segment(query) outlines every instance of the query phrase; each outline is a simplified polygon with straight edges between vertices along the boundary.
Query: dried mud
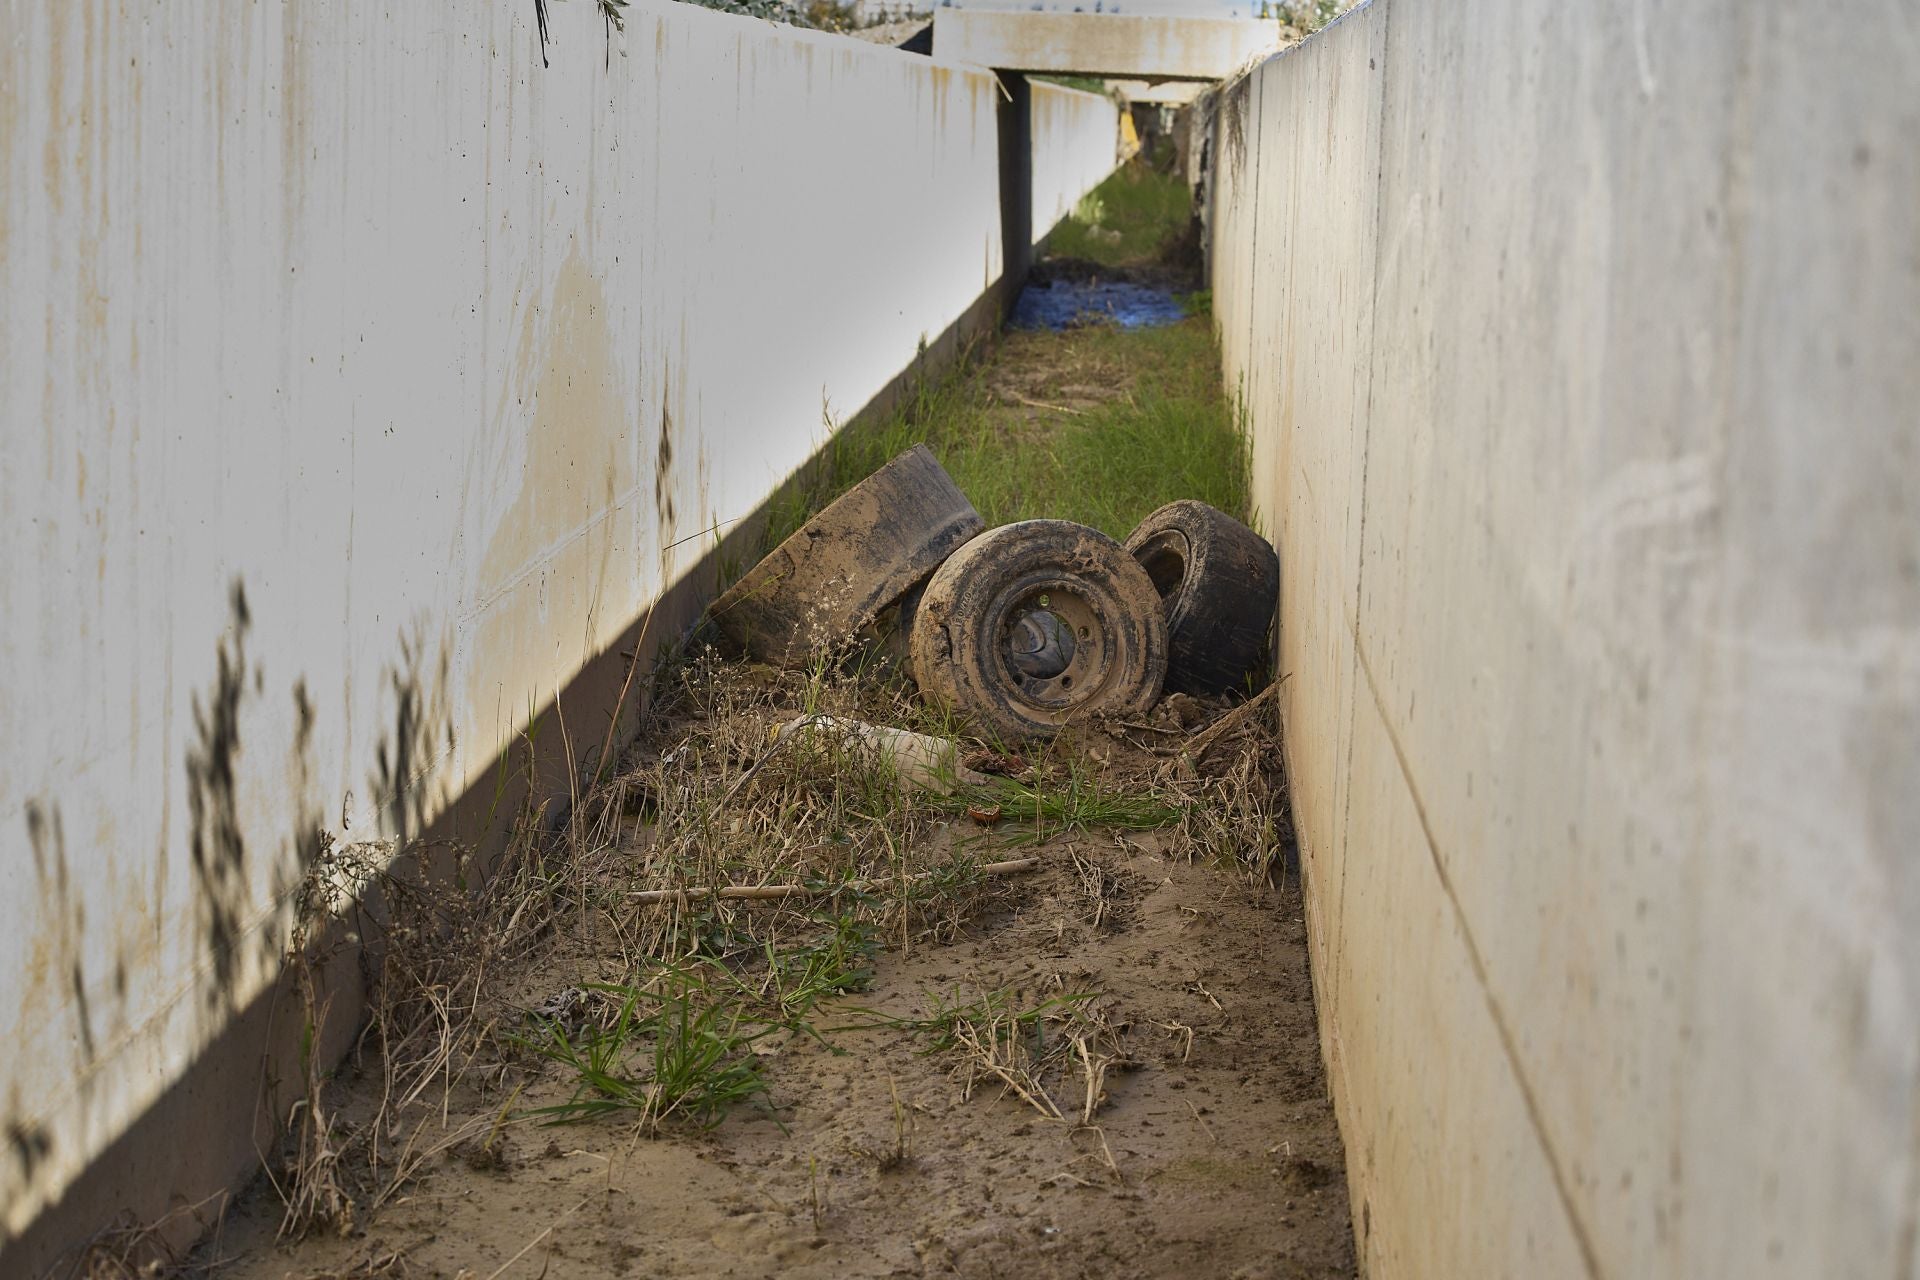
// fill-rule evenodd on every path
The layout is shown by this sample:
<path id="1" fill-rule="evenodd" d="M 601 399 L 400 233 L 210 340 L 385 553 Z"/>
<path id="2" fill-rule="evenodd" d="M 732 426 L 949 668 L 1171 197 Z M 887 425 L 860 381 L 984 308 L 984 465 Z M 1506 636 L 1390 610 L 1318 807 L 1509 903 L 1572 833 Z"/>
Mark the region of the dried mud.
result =
<path id="1" fill-rule="evenodd" d="M 763 1061 L 774 1109 L 738 1108 L 713 1130 L 646 1137 L 621 1124 L 511 1125 L 484 1155 L 474 1141 L 447 1151 L 421 1180 L 348 1239 L 312 1238 L 290 1249 L 272 1242 L 279 1207 L 268 1192 L 226 1225 L 219 1247 L 227 1277 L 387 1274 L 414 1276 L 1151 1276 L 1326 1277 L 1354 1275 L 1343 1159 L 1319 1060 L 1298 894 L 1164 857 L 1164 834 L 1072 836 L 1041 847 L 1042 872 L 1009 882 L 998 909 L 968 925 L 954 942 L 882 955 L 869 990 L 836 1003 L 916 1017 L 934 993 L 962 995 L 1010 984 L 1021 991 L 1100 990 L 1134 1069 L 1109 1071 L 1093 1126 L 1077 1124 L 1080 1099 L 1056 1088 L 1069 1122 L 1055 1121 L 984 1083 L 967 1099 L 952 1059 L 893 1027 L 834 1036 L 835 1052 L 803 1037 L 778 1045 Z M 502 1099 L 457 1089 L 449 1126 L 499 1110 Z M 521 1094 L 522 1107 L 563 1099 L 566 1083 L 550 1070 Z M 546 975 L 555 990 L 592 972 L 593 957 L 581 954 Z M 906 1108 L 904 1154 L 893 1101 Z"/>

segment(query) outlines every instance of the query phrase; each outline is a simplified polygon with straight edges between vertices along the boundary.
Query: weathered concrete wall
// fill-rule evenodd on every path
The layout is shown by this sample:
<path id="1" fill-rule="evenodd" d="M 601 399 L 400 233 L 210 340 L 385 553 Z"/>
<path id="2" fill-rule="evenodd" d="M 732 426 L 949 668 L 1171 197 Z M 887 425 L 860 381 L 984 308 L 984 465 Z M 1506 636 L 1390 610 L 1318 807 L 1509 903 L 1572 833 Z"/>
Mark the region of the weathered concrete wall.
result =
<path id="1" fill-rule="evenodd" d="M 1259 507 L 1283 554 L 1283 703 L 1329 1069 L 1346 1135 L 1355 1223 L 1371 1276 L 1906 1276 L 1920 1272 L 1920 379 L 1920 18 L 1905 0 L 1866 0 L 1815 25 L 1782 0 L 1648 7 L 1503 0 L 1476 7 L 1376 0 L 1223 94 L 1216 123 L 1213 294 L 1229 368 L 1252 413 Z"/>
<path id="2" fill-rule="evenodd" d="M 1073 210 L 1079 200 L 1112 174 L 1120 158 L 1119 108 L 1110 97 L 1037 81 L 1030 83 L 1032 196 L 1031 233 L 1036 240 L 1044 237 Z"/>
<path id="3" fill-rule="evenodd" d="M 1084 0 L 943 0 L 936 6 L 929 6 L 929 12 L 937 13 L 943 9 L 1001 12 L 1046 12 L 1063 13 L 1088 12 L 1121 13 L 1138 16 L 1228 18 L 1256 20 L 1260 7 L 1256 0 L 1114 0 L 1095 9 L 1088 6 Z"/>
<path id="4" fill-rule="evenodd" d="M 1130 103 L 1177 107 L 1189 105 L 1210 88 L 1208 82 L 1188 81 L 1154 82 L 1122 79 L 1109 82 L 1108 87 Z"/>
<path id="5" fill-rule="evenodd" d="M 985 66 L 1035 72 L 1209 80 L 1230 76 L 1280 43 L 1281 29 L 1276 21 L 1221 17 L 1208 13 L 1183 16 L 1073 12 L 1015 12 L 941 7 L 935 12 L 934 49 L 942 57 Z"/>
<path id="6" fill-rule="evenodd" d="M 544 69 L 530 4 L 463 12 L 342 0 L 279 6 L 200 0 L 159 22 L 132 0 L 0 1 L 0 529 L 0 726 L 0 1042 L 0 1247 L 169 1090 L 197 1095 L 198 1116 L 234 1115 L 233 1131 L 168 1131 L 123 1165 L 155 1202 L 245 1144 L 262 1043 L 233 1029 L 273 980 L 301 870 L 320 839 L 393 841 L 478 789 L 501 748 L 712 544 L 711 530 L 752 510 L 846 418 L 966 315 L 1002 272 L 996 82 L 987 72 L 655 0 L 637 0 L 609 49 L 592 5 L 552 5 L 553 67 Z M 583 758 L 598 754 L 608 707 L 572 730 Z M 1076 116 L 1112 147 L 1111 117 Z"/>

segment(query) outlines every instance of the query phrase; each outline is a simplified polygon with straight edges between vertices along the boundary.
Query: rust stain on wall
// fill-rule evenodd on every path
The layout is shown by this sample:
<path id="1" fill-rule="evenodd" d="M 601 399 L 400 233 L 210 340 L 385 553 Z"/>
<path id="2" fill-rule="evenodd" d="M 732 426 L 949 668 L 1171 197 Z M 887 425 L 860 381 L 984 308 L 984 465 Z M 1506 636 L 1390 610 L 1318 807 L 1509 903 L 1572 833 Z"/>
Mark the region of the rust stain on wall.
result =
<path id="1" fill-rule="evenodd" d="M 604 285 L 575 245 L 567 254 L 543 300 L 525 307 L 516 351 L 501 389 L 497 451 L 487 489 L 504 501 L 487 534 L 476 583 L 481 615 L 468 624 L 458 730 L 476 741 L 505 740 L 532 704 L 542 703 L 584 656 L 574 646 L 589 645 L 604 601 L 618 597 L 632 570 L 621 557 L 628 539 L 614 507 L 635 488 L 642 449 L 654 444 L 650 424 L 640 422 L 616 348 Z"/>
<path id="2" fill-rule="evenodd" d="M 308 127 L 307 49 L 312 39 L 306 28 L 304 5 L 290 4 L 279 8 L 282 31 L 279 113 L 284 184 L 281 195 L 283 251 L 290 260 L 306 202 L 307 161 L 309 148 Z"/>
<path id="3" fill-rule="evenodd" d="M 0 185 L 10 190 L 14 188 L 13 167 L 23 113 L 25 46 L 16 44 L 9 55 L 10 61 L 0 67 Z M 0 273 L 7 267 L 11 223 L 9 211 L 12 206 L 0 201 Z"/>
<path id="4" fill-rule="evenodd" d="M 63 212 L 64 188 L 63 140 L 68 29 L 72 6 L 54 4 L 45 10 L 48 38 L 45 59 L 48 75 L 47 108 L 47 132 L 43 155 L 43 178 L 51 212 L 56 218 Z"/>

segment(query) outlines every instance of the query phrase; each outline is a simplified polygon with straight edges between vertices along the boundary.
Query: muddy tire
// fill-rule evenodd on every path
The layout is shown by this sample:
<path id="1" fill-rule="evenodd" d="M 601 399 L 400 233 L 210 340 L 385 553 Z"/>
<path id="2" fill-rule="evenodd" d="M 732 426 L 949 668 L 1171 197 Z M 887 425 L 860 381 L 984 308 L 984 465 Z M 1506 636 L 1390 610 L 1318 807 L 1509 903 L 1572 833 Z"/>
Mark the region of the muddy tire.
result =
<path id="1" fill-rule="evenodd" d="M 1280 564 L 1274 549 L 1254 531 L 1217 509 L 1197 501 L 1180 500 L 1154 511 L 1131 534 L 1125 545 L 1149 575 L 1163 603 L 1170 638 L 1166 690 L 1202 695 L 1248 692 L 1247 677 L 1261 661 L 1278 599 Z"/>
<path id="2" fill-rule="evenodd" d="M 981 517 L 924 445 L 916 445 L 849 490 L 791 535 L 714 602 L 709 614 L 722 632 L 755 659 L 781 666 L 804 666 L 816 652 L 854 638 L 886 608 L 927 578 L 953 551 L 985 528 Z"/>
<path id="3" fill-rule="evenodd" d="M 998 527 L 968 542 L 932 575 L 913 610 L 909 640 L 910 668 L 924 695 L 952 706 L 982 730 L 1009 740 L 1048 736 L 1077 719 L 1094 715 L 1139 716 L 1149 710 L 1159 695 L 1168 655 L 1165 623 L 1151 579 L 1125 549 L 1095 529 L 1059 520 L 1031 520 Z"/>

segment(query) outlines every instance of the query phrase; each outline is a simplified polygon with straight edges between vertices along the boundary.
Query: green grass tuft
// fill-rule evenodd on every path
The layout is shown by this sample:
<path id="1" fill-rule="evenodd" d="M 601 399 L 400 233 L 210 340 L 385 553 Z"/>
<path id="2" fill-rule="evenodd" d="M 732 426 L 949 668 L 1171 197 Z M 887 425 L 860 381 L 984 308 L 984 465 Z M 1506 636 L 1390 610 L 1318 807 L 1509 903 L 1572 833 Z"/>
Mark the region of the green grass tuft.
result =
<path id="1" fill-rule="evenodd" d="M 944 811 L 960 815 L 969 809 L 999 807 L 1004 825 L 998 831 L 998 838 L 1012 845 L 1039 844 L 1066 832 L 1101 828 L 1111 830 L 1149 830 L 1179 824 L 1185 811 L 1152 793 L 1105 785 L 1082 760 L 1070 762 L 1065 778 L 1056 782 L 1030 783 L 992 777 L 985 784 L 963 788 L 938 804 Z"/>
<path id="2" fill-rule="evenodd" d="M 771 1007 L 770 1014 L 783 1028 L 803 1034 L 816 1035 L 808 1019 L 820 1000 L 865 989 L 873 975 L 872 962 L 879 945 L 872 924 L 851 915 L 834 918 L 832 933 L 819 943 L 790 952 L 778 953 L 770 940 L 765 944 L 766 976 L 757 998 Z"/>
<path id="3" fill-rule="evenodd" d="M 1045 1021 L 1074 1010 L 1097 998 L 1099 993 L 1090 991 L 1065 993 L 1022 1008 L 1011 987 L 984 990 L 976 999 L 962 1002 L 957 993 L 950 998 L 931 992 L 929 1013 L 919 1018 L 889 1014 L 872 1008 L 855 1007 L 845 1010 L 855 1021 L 830 1029 L 833 1033 L 888 1028 L 926 1037 L 928 1053 L 955 1048 L 963 1030 L 971 1026 L 991 1026 L 997 1035 L 1042 1034 Z"/>
<path id="4" fill-rule="evenodd" d="M 735 1104 L 767 1094 L 749 1046 L 759 1033 L 742 1030 L 738 1007 L 707 1001 L 704 978 L 687 971 L 670 972 L 662 990 L 653 993 L 615 985 L 590 988 L 620 999 L 614 1019 L 606 1026 L 588 1026 L 572 1033 L 557 1019 L 536 1017 L 536 1034 L 519 1038 L 523 1046 L 573 1072 L 575 1089 L 566 1102 L 528 1111 L 550 1123 L 571 1123 L 619 1113 L 629 1113 L 651 1128 L 673 1117 L 711 1128 Z M 658 1006 L 643 1016 L 637 1009 L 643 1000 Z M 651 1053 L 643 1052 L 638 1041 L 651 1036 Z M 634 1069 L 645 1059 L 651 1068 L 644 1076 Z"/>
<path id="5" fill-rule="evenodd" d="M 1064 87 L 1105 96 L 1109 95 L 1107 83 L 1102 78 L 1087 76 L 1042 74 L 1030 77 L 1037 81 L 1055 84 Z"/>
<path id="6" fill-rule="evenodd" d="M 1028 518 L 1061 518 L 1086 523 L 1122 541 L 1145 514 L 1176 498 L 1196 498 L 1244 519 L 1248 502 L 1245 442 L 1220 385 L 1218 355 L 1208 318 L 1197 315 L 1172 326 L 1129 331 L 1096 326 L 1063 332 L 1015 332 L 1003 337 L 999 359 L 973 362 L 921 385 L 892 414 L 838 433 L 824 450 L 816 473 L 777 500 L 766 539 L 770 548 L 827 502 L 913 444 L 925 441 L 990 526 Z M 1001 369 L 1022 369 L 1023 383 L 1006 386 Z M 1119 398 L 1100 399 L 1117 387 L 1125 391 Z"/>

